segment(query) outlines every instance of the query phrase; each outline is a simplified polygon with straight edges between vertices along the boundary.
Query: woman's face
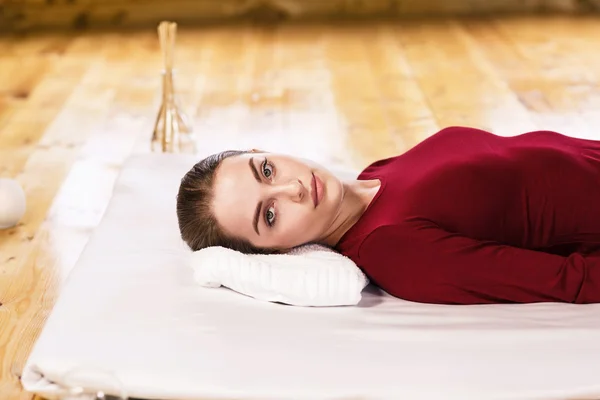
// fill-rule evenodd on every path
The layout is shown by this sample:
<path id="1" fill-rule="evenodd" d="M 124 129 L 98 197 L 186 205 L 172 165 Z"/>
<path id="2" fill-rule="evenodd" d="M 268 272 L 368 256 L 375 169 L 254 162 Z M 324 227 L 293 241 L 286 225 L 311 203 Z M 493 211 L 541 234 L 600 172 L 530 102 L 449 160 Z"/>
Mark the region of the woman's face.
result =
<path id="1" fill-rule="evenodd" d="M 343 192 L 342 182 L 324 168 L 312 162 L 285 155 L 260 152 L 254 152 L 224 159 L 217 170 L 214 183 L 213 211 L 217 220 L 226 233 L 247 240 L 255 246 L 261 248 L 288 249 L 307 243 L 320 241 L 329 233 L 341 207 Z"/>

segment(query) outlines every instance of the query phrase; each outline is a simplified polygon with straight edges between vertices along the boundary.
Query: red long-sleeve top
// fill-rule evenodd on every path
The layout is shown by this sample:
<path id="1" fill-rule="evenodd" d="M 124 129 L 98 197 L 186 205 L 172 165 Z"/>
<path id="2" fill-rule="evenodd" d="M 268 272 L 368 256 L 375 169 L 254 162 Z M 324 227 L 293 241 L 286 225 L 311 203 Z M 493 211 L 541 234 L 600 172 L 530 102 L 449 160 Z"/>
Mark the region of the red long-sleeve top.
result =
<path id="1" fill-rule="evenodd" d="M 340 240 L 336 248 L 357 263 L 373 283 L 392 295 L 406 300 L 428 303 L 455 304 L 556 302 L 587 303 L 600 302 L 600 142 L 570 137 L 551 131 L 530 132 L 511 137 L 502 137 L 481 130 L 462 127 L 450 127 L 438 132 L 402 155 L 373 163 L 360 174 L 358 179 L 380 179 L 381 187 L 360 219 Z"/>

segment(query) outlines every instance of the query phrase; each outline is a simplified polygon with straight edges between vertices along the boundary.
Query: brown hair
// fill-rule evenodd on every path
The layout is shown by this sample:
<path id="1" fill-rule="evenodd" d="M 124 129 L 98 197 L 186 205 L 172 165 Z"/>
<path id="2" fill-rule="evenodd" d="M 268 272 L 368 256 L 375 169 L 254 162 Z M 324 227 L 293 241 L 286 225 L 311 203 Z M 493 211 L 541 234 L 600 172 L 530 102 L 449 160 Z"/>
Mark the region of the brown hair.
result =
<path id="1" fill-rule="evenodd" d="M 193 251 L 213 246 L 221 246 L 249 254 L 254 253 L 269 253 L 273 251 L 255 247 L 249 241 L 226 234 L 219 225 L 211 209 L 211 205 L 213 198 L 213 185 L 216 172 L 221 162 L 226 158 L 247 153 L 246 151 L 236 151 L 230 150 L 209 156 L 197 163 L 185 175 L 182 179 L 177 196 L 177 216 L 181 237 Z"/>

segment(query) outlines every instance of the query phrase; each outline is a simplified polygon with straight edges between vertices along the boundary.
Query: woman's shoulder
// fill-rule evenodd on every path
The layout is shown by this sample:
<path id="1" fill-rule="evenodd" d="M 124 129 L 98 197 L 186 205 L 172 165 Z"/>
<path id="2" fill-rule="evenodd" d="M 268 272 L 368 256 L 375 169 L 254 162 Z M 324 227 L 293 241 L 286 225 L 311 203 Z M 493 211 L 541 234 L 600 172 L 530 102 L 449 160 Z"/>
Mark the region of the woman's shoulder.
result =
<path id="1" fill-rule="evenodd" d="M 410 160 L 426 152 L 446 151 L 450 148 L 467 145 L 472 145 L 476 139 L 483 140 L 489 140 L 492 138 L 498 138 L 500 137 L 484 130 L 472 127 L 458 126 L 448 126 L 431 135 L 403 153 L 377 160 L 367 165 L 359 175 L 359 179 L 368 179 L 381 172 L 387 168 L 392 167 L 404 160 Z"/>
<path id="2" fill-rule="evenodd" d="M 365 167 L 360 173 L 358 177 L 359 180 L 370 179 L 383 169 L 398 160 L 399 160 L 402 155 L 397 155 L 375 161 Z"/>
<path id="3" fill-rule="evenodd" d="M 392 240 L 395 246 L 404 243 L 410 242 L 411 232 L 410 226 L 401 222 L 389 223 L 374 226 L 355 234 L 350 237 L 345 237 L 337 246 L 338 251 L 356 261 L 361 261 L 365 254 L 373 254 L 374 249 L 377 253 L 382 248 L 386 248 Z M 398 238 L 405 238 L 405 241 L 397 242 Z M 385 257 L 385 254 L 380 255 Z"/>

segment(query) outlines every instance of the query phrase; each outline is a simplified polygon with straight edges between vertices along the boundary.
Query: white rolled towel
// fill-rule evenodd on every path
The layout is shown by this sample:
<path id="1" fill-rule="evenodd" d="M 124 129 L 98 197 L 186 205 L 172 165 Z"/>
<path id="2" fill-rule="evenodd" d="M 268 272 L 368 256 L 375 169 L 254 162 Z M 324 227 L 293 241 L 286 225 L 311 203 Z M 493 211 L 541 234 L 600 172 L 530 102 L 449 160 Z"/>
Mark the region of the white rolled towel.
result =
<path id="1" fill-rule="evenodd" d="M 200 285 L 213 288 L 224 286 L 234 291 L 263 301 L 284 303 L 289 305 L 318 307 L 331 306 L 346 306 L 358 304 L 362 297 L 362 292 L 369 282 L 367 277 L 352 260 L 324 246 L 318 245 L 305 245 L 297 248 L 286 254 L 258 255 L 249 255 L 221 247 L 210 247 L 191 253 L 191 265 L 194 270 L 194 279 Z"/>

